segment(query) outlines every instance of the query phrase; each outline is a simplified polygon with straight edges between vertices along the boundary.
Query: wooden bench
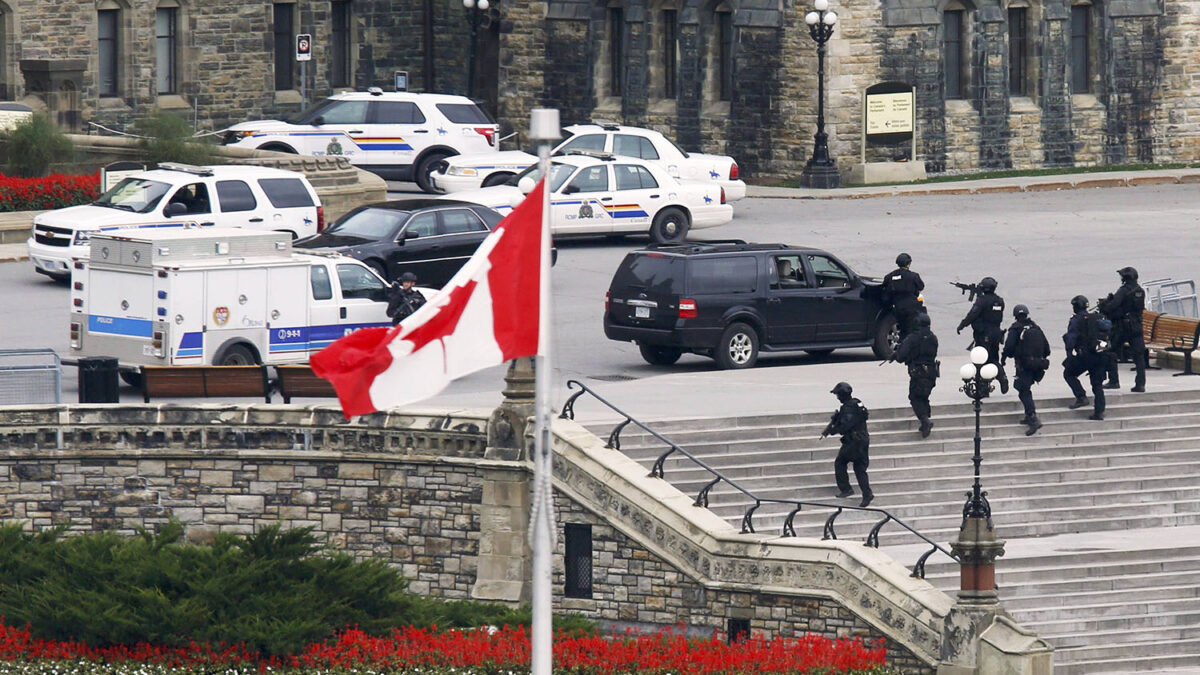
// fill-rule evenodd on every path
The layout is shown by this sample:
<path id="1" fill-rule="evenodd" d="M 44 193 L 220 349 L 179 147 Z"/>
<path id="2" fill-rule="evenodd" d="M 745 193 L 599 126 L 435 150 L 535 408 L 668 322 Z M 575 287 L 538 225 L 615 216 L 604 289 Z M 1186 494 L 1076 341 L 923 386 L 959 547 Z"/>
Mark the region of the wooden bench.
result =
<path id="1" fill-rule="evenodd" d="M 262 396 L 267 403 L 271 403 L 271 385 L 268 378 L 266 365 L 249 366 L 142 366 L 139 370 L 144 401 L 149 403 L 152 396 L 157 397 L 213 397 Z"/>
<path id="2" fill-rule="evenodd" d="M 277 378 L 276 383 L 278 391 L 283 398 L 285 403 L 290 403 L 291 397 L 330 397 L 337 396 L 333 386 L 329 381 L 315 375 L 309 365 L 281 365 L 275 367 Z"/>
<path id="3" fill-rule="evenodd" d="M 1194 371 L 1192 355 L 1200 340 L 1200 319 L 1150 312 L 1143 312 L 1143 330 L 1147 349 L 1182 354 L 1184 362 L 1184 371 L 1174 376 L 1200 375 L 1200 373 Z"/>

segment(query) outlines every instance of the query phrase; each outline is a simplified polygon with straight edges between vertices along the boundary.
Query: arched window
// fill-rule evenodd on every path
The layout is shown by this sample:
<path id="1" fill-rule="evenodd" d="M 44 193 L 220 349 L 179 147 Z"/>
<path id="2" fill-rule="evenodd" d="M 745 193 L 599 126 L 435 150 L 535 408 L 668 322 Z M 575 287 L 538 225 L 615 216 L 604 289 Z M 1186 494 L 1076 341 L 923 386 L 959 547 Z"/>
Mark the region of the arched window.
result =
<path id="1" fill-rule="evenodd" d="M 125 14 L 124 7 L 113 0 L 102 0 L 97 5 L 97 84 L 99 97 L 119 97 L 122 91 L 124 48 L 123 39 Z"/>
<path id="2" fill-rule="evenodd" d="M 964 99 L 968 97 L 971 82 L 970 59 L 970 7 L 957 0 L 953 0 L 943 9 L 942 30 L 942 46 L 945 99 Z"/>
<path id="3" fill-rule="evenodd" d="M 333 87 L 350 87 L 353 81 L 352 32 L 352 0 L 332 0 L 331 5 L 331 14 L 329 60 L 329 84 Z"/>
<path id="4" fill-rule="evenodd" d="M 1071 93 L 1076 94 L 1093 93 L 1093 84 L 1095 77 L 1096 39 L 1098 14 L 1092 2 L 1080 2 L 1070 7 L 1070 37 L 1069 58 L 1071 73 Z"/>
<path id="5" fill-rule="evenodd" d="M 679 51 L 679 6 L 677 0 L 665 0 L 651 7 L 648 29 L 650 33 L 650 97 L 655 99 L 676 100 L 678 93 Z"/>
<path id="6" fill-rule="evenodd" d="M 294 71 L 296 34 L 295 27 L 295 4 L 291 2 L 274 2 L 273 7 L 272 26 L 274 45 L 274 86 L 276 91 L 295 89 Z"/>
<path id="7" fill-rule="evenodd" d="M 625 8 L 622 0 L 609 0 L 603 6 L 603 19 L 597 18 L 597 23 L 593 24 L 599 37 L 595 51 L 595 92 L 601 106 L 619 106 L 625 87 L 625 66 L 627 58 L 627 29 Z"/>
<path id="8" fill-rule="evenodd" d="M 178 0 L 159 0 L 155 13 L 155 40 L 156 92 L 160 95 L 176 94 L 179 90 L 179 42 L 180 8 Z"/>
<path id="9" fill-rule="evenodd" d="M 709 100 L 717 101 L 728 101 L 732 99 L 733 93 L 734 64 L 736 36 L 734 24 L 734 7 L 726 0 L 712 6 L 710 13 L 707 50 L 708 66 L 705 81 Z"/>

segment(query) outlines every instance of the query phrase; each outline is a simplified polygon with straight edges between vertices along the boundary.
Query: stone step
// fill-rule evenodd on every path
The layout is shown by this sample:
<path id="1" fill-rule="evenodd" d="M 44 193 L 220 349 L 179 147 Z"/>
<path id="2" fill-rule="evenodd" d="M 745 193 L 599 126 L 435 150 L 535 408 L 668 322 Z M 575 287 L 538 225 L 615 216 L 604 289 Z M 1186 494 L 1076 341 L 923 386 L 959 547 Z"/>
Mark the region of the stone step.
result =
<path id="1" fill-rule="evenodd" d="M 1127 619 L 1130 627 L 1148 626 L 1164 626 L 1187 625 L 1200 622 L 1200 602 L 1194 597 L 1172 597 L 1158 600 L 1142 599 L 1127 603 L 1109 602 L 1098 602 L 1088 605 L 1088 598 L 1079 598 L 1078 603 L 1068 606 L 1033 608 L 1021 611 L 1021 620 L 1024 625 L 1056 623 L 1055 633 L 1071 632 L 1105 628 L 1098 623 L 1110 622 L 1117 619 Z M 1089 625 L 1074 627 L 1085 623 Z"/>
<path id="2" fill-rule="evenodd" d="M 1124 644 L 1096 647 L 1081 647 L 1066 649 L 1057 649 L 1055 655 L 1055 675 L 1090 675 L 1094 673 L 1138 673 L 1142 675 L 1196 675 L 1200 670 L 1200 640 L 1157 641 L 1143 642 L 1134 647 Z"/>
<path id="3" fill-rule="evenodd" d="M 1077 647 L 1123 644 L 1136 651 L 1135 645 L 1165 641 L 1185 641 L 1200 640 L 1200 623 L 1193 622 L 1189 625 L 1137 627 L 1123 629 L 1119 626 L 1093 630 L 1086 627 L 1074 632 L 1053 634 L 1053 641 L 1057 648 L 1066 650 Z M 1042 624 L 1023 624 L 1036 632 L 1041 632 Z"/>
<path id="4" fill-rule="evenodd" d="M 1026 612 L 1056 607 L 1069 608 L 1081 601 L 1095 605 L 1110 604 L 1123 604 L 1188 598 L 1200 608 L 1200 586 L 1195 585 L 1196 571 L 1182 573 L 1140 576 L 1141 586 L 1120 590 L 1093 590 L 1095 581 L 1089 580 L 1082 582 L 1068 593 L 1058 590 L 1059 584 L 1026 585 L 1005 590 L 1003 601 L 1006 610 L 1025 617 Z M 957 575 L 944 586 L 935 584 L 940 590 L 953 592 L 957 590 L 958 580 Z M 1040 594 L 1024 596 L 1011 594 L 1016 590 Z M 1172 578 L 1176 583 L 1167 584 Z"/>

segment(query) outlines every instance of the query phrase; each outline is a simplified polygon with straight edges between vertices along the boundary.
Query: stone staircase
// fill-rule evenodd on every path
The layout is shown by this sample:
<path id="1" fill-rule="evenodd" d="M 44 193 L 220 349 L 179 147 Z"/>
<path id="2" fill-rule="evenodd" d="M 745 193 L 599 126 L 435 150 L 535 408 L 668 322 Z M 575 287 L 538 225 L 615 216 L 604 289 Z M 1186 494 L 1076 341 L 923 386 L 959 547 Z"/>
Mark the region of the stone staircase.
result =
<path id="1" fill-rule="evenodd" d="M 1025 437 L 1019 404 L 1012 395 L 985 400 L 981 419 L 982 483 L 990 501 L 998 537 L 1007 541 L 1006 555 L 997 562 L 997 579 L 1004 607 L 1021 623 L 1054 643 L 1056 670 L 1059 674 L 1170 671 L 1200 673 L 1200 391 L 1111 395 L 1105 422 L 1087 421 L 1090 410 L 1067 410 L 1068 399 L 1039 401 L 1039 414 L 1045 425 L 1035 437 Z M 838 440 L 817 438 L 829 419 L 826 413 L 666 421 L 650 426 L 754 496 L 721 481 L 709 492 L 709 509 L 740 528 L 743 514 L 759 500 L 797 500 L 829 506 L 806 506 L 792 517 L 797 536 L 821 538 L 825 521 L 842 506 L 857 506 L 859 498 L 836 500 L 832 471 Z M 960 526 L 965 493 L 972 485 L 974 414 L 969 403 L 935 407 L 933 435 L 922 440 L 908 408 L 872 410 L 870 476 L 876 497 L 873 505 L 947 548 Z M 891 521 L 879 531 L 879 545 L 908 567 L 930 546 Z M 713 476 L 677 452 L 664 462 L 665 480 L 694 497 Z M 881 512 L 846 509 L 833 522 L 837 538 L 862 540 L 883 517 Z M 649 468 L 667 446 L 629 426 L 620 437 L 621 451 Z M 793 505 L 766 501 L 754 511 L 752 523 L 756 533 L 779 533 Z M 957 565 L 938 552 L 926 562 L 926 579 L 950 595 L 958 588 Z M 596 434 L 606 439 L 611 428 L 594 427 Z"/>

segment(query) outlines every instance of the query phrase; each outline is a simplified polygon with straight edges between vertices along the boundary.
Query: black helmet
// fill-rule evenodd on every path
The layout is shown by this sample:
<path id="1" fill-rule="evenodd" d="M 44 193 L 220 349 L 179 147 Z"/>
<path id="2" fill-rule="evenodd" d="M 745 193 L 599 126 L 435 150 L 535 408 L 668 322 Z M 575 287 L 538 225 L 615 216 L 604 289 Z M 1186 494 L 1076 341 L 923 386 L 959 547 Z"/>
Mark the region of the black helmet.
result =
<path id="1" fill-rule="evenodd" d="M 1083 295 L 1077 295 L 1071 299 L 1071 305 L 1076 312 L 1088 310 L 1087 309 L 1089 305 L 1089 301 L 1087 297 Z"/>
<path id="2" fill-rule="evenodd" d="M 1013 312 L 1013 316 L 1017 319 L 1021 319 L 1028 318 L 1029 314 L 1029 310 L 1028 307 L 1022 304 L 1019 304 L 1014 307 Z"/>
<path id="3" fill-rule="evenodd" d="M 917 327 L 927 327 L 931 326 L 931 319 L 927 313 L 918 313 L 914 320 Z"/>
<path id="4" fill-rule="evenodd" d="M 1131 279 L 1136 281 L 1138 278 L 1138 273 L 1136 269 L 1132 267 L 1125 267 L 1117 271 L 1123 281 L 1126 280 Z"/>
<path id="5" fill-rule="evenodd" d="M 978 289 L 982 292 L 994 292 L 998 286 L 997 281 L 991 277 L 984 277 L 978 284 Z"/>
<path id="6" fill-rule="evenodd" d="M 406 272 L 401 275 L 400 280 L 403 282 L 417 282 L 417 277 L 414 273 L 410 272 Z"/>
<path id="7" fill-rule="evenodd" d="M 911 256 L 906 253 L 900 253 L 896 259 L 896 263 L 898 267 L 907 267 L 911 264 L 912 260 Z"/>
<path id="8" fill-rule="evenodd" d="M 848 396 L 852 393 L 852 389 L 851 385 L 845 382 L 840 382 L 835 385 L 831 392 L 839 397 Z"/>

